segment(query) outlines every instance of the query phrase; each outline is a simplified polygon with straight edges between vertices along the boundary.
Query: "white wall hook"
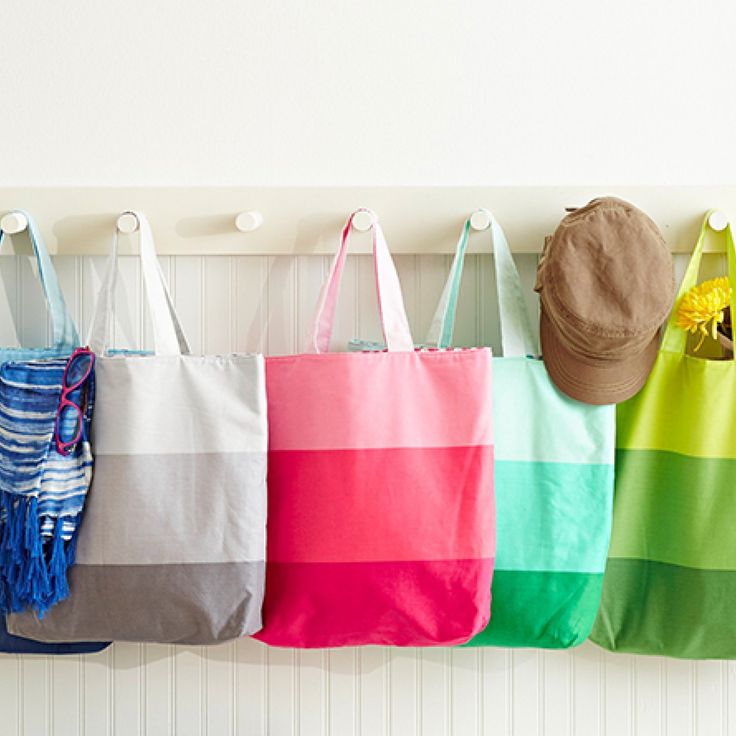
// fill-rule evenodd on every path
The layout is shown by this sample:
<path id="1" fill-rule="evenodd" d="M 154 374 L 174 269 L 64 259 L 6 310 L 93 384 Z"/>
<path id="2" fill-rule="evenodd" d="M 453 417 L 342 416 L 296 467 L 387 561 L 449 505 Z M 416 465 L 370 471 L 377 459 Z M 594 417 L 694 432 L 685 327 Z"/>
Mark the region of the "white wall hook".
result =
<path id="1" fill-rule="evenodd" d="M 491 221 L 488 213 L 482 210 L 477 210 L 471 214 L 470 223 L 471 228 L 476 231 L 483 231 L 488 229 L 491 225 Z"/>
<path id="2" fill-rule="evenodd" d="M 352 223 L 352 227 L 359 232 L 366 232 L 370 230 L 374 223 L 373 215 L 369 212 L 365 211 L 359 211 L 353 216 Z"/>
<path id="3" fill-rule="evenodd" d="M 719 232 L 724 230 L 728 224 L 728 219 L 723 211 L 717 210 L 711 213 L 708 220 L 709 227 L 713 230 Z"/>
<path id="4" fill-rule="evenodd" d="M 0 220 L 0 230 L 10 235 L 22 232 L 24 230 L 28 227 L 28 221 L 26 217 L 23 213 L 16 211 L 12 211 L 3 216 Z"/>
<path id="5" fill-rule="evenodd" d="M 236 229 L 242 232 L 252 232 L 258 229 L 263 224 L 263 217 L 261 213 L 256 211 L 246 211 L 238 214 L 235 219 L 235 225 Z"/>
<path id="6" fill-rule="evenodd" d="M 137 216 L 132 212 L 127 211 L 121 214 L 117 220 L 117 227 L 118 231 L 125 234 L 129 234 L 135 232 L 139 227 L 139 222 Z"/>

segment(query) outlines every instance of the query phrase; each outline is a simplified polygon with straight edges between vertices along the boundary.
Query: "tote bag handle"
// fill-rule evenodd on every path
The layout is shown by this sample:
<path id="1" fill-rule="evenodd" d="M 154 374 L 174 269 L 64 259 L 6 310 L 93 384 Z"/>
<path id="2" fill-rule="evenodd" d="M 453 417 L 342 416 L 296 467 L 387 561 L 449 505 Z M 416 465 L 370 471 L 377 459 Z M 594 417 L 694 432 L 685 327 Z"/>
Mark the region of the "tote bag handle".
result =
<path id="1" fill-rule="evenodd" d="M 491 238 L 497 286 L 503 357 L 537 356 L 538 349 L 522 290 L 521 281 L 504 232 L 500 225 L 490 211 L 481 208 L 490 221 L 489 233 Z M 452 345 L 458 300 L 472 220 L 468 218 L 464 223 L 448 278 L 427 335 L 425 344 L 446 349 Z"/>
<path id="2" fill-rule="evenodd" d="M 677 326 L 677 314 L 682 297 L 697 283 L 707 232 L 709 227 L 709 218 L 713 211 L 706 214 L 701 227 L 700 233 L 684 276 L 676 297 L 674 306 L 667 323 L 660 350 L 684 355 L 687 344 L 688 333 Z M 730 305 L 732 320 L 736 314 L 736 250 L 730 222 L 722 233 L 725 237 L 728 267 L 728 276 L 731 289 Z M 731 359 L 736 359 L 736 351 Z"/>
<path id="3" fill-rule="evenodd" d="M 328 352 L 334 324 L 335 312 L 347 251 L 348 240 L 352 227 L 353 219 L 358 212 L 368 212 L 373 218 L 372 230 L 374 267 L 380 319 L 385 342 L 389 351 L 414 351 L 413 343 L 402 297 L 400 284 L 393 260 L 377 217 L 371 210 L 360 208 L 351 214 L 342 231 L 340 246 L 333 260 L 329 275 L 322 288 L 317 307 L 313 330 L 308 343 L 307 352 L 314 353 Z"/>
<path id="4" fill-rule="evenodd" d="M 175 355 L 188 354 L 190 350 L 177 315 L 162 271 L 156 253 L 153 235 L 147 218 L 141 212 L 133 211 L 139 223 L 139 239 L 141 266 L 153 328 L 154 346 L 156 355 Z M 111 338 L 114 312 L 114 297 L 117 279 L 118 265 L 118 244 L 119 234 L 116 226 L 114 233 L 110 256 L 93 317 L 88 339 L 88 344 L 95 353 L 104 355 L 109 347 Z"/>
<path id="5" fill-rule="evenodd" d="M 78 346 L 80 341 L 76 328 L 66 305 L 58 280 L 57 275 L 50 258 L 41 234 L 36 223 L 29 213 L 23 210 L 19 210 L 26 218 L 28 223 L 27 230 L 38 266 L 39 277 L 51 319 L 53 346 L 60 349 L 72 349 Z M 0 229 L 0 248 L 5 236 L 4 232 Z"/>

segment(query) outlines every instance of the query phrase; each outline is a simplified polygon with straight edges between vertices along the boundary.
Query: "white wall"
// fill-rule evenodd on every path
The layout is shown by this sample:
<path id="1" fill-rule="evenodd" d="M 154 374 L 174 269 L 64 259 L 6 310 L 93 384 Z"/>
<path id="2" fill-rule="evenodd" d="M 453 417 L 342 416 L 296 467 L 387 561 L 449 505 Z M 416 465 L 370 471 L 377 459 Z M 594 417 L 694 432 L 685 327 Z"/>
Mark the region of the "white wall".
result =
<path id="1" fill-rule="evenodd" d="M 0 52 L 1 105 L 0 184 L 385 184 L 731 183 L 736 168 L 733 28 L 736 21 L 736 5 L 728 0 L 571 0 L 434 0 L 218 0 L 65 0 L 3 0 Z"/>
<path id="2" fill-rule="evenodd" d="M 5 0 L 0 5 L 0 185 L 305 184 L 731 184 L 736 164 L 733 35 L 736 5 L 729 2 L 568 0 L 564 3 L 474 0 L 435 2 L 388 0 L 290 2 L 127 0 L 49 2 Z M 212 650 L 121 644 L 95 657 L 63 659 L 0 657 L 0 733 L 7 734 L 327 734 L 457 734 L 726 734 L 736 730 L 736 670 L 731 663 L 696 663 L 607 655 L 589 644 L 574 652 L 432 650 L 403 652 L 379 649 L 294 653 L 242 642 Z M 193 344 L 206 350 L 295 348 L 324 268 L 324 259 L 208 258 L 178 256 L 164 261 Z M 438 257 L 403 257 L 400 264 L 410 312 L 419 329 L 429 318 L 447 263 Z M 487 262 L 476 261 L 465 289 L 460 338 L 496 340 Z M 60 258 L 59 267 L 77 318 L 85 322 L 100 271 L 96 259 Z M 27 294 L 28 270 L 3 263 L 3 280 L 20 319 L 22 337 L 39 338 L 38 303 Z M 341 330 L 345 334 L 374 328 L 361 287 L 370 271 L 363 262 L 351 271 L 354 290 Z M 128 264 L 125 279 L 134 311 L 127 330 L 133 341 L 145 341 L 137 266 Z M 525 277 L 530 287 L 534 264 L 526 256 Z"/>

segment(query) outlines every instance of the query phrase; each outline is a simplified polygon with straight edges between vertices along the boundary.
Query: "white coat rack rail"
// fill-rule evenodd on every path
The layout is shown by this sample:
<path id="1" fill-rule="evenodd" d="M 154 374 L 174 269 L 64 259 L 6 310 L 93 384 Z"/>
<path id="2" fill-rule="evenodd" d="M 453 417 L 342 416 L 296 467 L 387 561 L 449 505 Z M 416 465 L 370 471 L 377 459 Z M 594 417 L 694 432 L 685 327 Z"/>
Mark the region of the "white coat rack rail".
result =
<path id="1" fill-rule="evenodd" d="M 350 212 L 360 206 L 372 208 L 380 218 L 394 254 L 452 254 L 462 222 L 480 206 L 492 210 L 507 233 L 512 250 L 521 253 L 540 253 L 546 235 L 551 233 L 568 208 L 582 206 L 596 196 L 615 195 L 631 201 L 656 219 L 673 253 L 690 253 L 705 211 L 718 210 L 711 220 L 713 230 L 722 230 L 730 218 L 736 217 L 736 187 L 561 186 L 557 187 L 372 187 L 312 188 L 168 187 L 112 188 L 98 187 L 0 188 L 0 228 L 11 234 L 22 233 L 27 224 L 20 210 L 28 210 L 37 221 L 51 253 L 61 255 L 106 255 L 114 226 L 131 235 L 137 228 L 137 220 L 130 210 L 144 210 L 153 226 L 160 255 L 301 255 L 334 253 L 339 230 Z M 353 251 L 370 252 L 370 216 L 356 219 Z M 472 237 L 470 252 L 490 252 L 490 238 Z M 476 213 L 471 224 L 475 230 L 483 231 L 489 224 L 482 213 Z M 134 252 L 136 238 L 123 238 L 122 252 Z M 23 237 L 16 237 L 15 252 L 23 252 Z M 721 250 L 717 242 L 710 250 Z"/>

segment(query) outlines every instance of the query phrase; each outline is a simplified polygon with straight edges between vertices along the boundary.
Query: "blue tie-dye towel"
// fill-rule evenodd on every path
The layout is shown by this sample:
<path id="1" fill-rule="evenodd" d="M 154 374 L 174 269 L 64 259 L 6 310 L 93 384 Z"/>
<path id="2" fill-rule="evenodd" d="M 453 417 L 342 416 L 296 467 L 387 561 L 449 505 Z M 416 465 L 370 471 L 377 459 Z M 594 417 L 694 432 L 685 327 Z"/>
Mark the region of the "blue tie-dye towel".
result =
<path id="1" fill-rule="evenodd" d="M 68 397 L 83 408 L 82 435 L 67 456 L 58 454 L 55 441 L 55 424 L 67 359 L 43 360 L 5 363 L 0 368 L 0 612 L 18 612 L 30 608 L 42 615 L 50 607 L 68 596 L 67 570 L 74 562 L 77 533 L 91 479 L 93 463 L 89 439 L 89 429 L 94 401 L 94 373 Z"/>

